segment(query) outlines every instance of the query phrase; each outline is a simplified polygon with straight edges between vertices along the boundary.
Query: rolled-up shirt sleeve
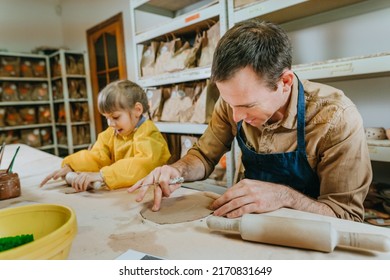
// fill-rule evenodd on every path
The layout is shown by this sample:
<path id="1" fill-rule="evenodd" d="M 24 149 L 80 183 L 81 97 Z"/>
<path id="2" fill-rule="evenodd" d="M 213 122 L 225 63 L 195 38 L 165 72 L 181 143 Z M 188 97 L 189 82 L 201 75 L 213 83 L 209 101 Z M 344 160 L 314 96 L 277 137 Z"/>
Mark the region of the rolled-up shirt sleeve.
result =
<path id="1" fill-rule="evenodd" d="M 230 150 L 237 130 L 235 122 L 232 122 L 231 110 L 227 110 L 229 105 L 220 98 L 217 102 L 214 109 L 211 119 L 207 128 L 203 135 L 200 138 L 188 152 L 188 154 L 195 156 L 201 160 L 205 167 L 205 179 L 211 174 L 215 166 L 223 155 Z"/>
<path id="2" fill-rule="evenodd" d="M 351 220 L 362 221 L 364 215 L 364 211 L 363 203 L 368 191 L 372 178 L 372 169 L 361 117 L 355 106 L 349 106 L 339 112 L 338 116 L 334 119 L 322 144 L 319 149 L 320 153 L 320 159 L 317 166 L 317 172 L 321 182 L 318 200 L 330 206 L 339 218 Z"/>

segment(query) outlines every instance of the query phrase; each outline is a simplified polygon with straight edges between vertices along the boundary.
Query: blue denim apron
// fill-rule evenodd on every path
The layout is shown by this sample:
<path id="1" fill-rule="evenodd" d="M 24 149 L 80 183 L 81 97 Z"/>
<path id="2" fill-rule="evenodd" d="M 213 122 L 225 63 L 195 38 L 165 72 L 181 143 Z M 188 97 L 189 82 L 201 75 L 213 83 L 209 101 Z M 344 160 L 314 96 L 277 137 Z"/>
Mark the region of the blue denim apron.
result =
<path id="1" fill-rule="evenodd" d="M 242 161 L 245 168 L 245 178 L 287 185 L 302 193 L 303 193 L 313 198 L 317 198 L 319 194 L 319 180 L 317 175 L 312 169 L 307 160 L 305 145 L 305 103 L 303 86 L 299 80 L 298 88 L 297 121 L 297 133 L 298 147 L 296 151 L 283 153 L 261 154 L 248 147 L 243 139 L 245 138 L 242 128 L 242 119 L 237 125 L 237 134 L 236 138 L 242 153 Z"/>

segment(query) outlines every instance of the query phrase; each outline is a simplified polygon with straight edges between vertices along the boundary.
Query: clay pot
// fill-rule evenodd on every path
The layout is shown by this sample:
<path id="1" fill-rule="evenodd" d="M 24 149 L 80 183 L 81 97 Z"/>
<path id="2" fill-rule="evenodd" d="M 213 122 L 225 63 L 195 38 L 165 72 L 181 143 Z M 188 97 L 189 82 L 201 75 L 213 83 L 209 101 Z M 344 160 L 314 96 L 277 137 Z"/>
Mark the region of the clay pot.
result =
<path id="1" fill-rule="evenodd" d="M 0 170 L 0 200 L 3 200 L 20 196 L 21 194 L 20 180 L 19 177 L 17 173 L 5 173 L 5 170 Z"/>
<path id="2" fill-rule="evenodd" d="M 367 139 L 372 140 L 385 140 L 386 138 L 386 132 L 384 128 L 382 127 L 367 127 L 369 128 L 365 128 L 365 134 Z"/>

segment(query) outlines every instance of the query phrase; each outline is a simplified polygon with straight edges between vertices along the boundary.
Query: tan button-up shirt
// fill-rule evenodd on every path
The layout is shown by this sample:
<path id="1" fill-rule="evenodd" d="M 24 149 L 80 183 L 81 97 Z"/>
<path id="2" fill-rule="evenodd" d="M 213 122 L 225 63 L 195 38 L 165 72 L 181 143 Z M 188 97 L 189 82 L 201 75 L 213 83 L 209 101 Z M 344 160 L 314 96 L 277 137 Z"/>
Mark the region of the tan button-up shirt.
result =
<path id="1" fill-rule="evenodd" d="M 362 221 L 364 216 L 363 202 L 367 194 L 372 178 L 372 172 L 368 149 L 364 132 L 363 121 L 357 109 L 350 99 L 345 96 L 343 92 L 335 88 L 323 84 L 302 80 L 305 93 L 305 119 L 306 123 L 305 132 L 306 151 L 309 164 L 319 177 L 320 183 L 320 194 L 317 201 L 325 203 L 333 209 L 337 217 L 350 220 Z M 295 76 L 293 88 L 287 111 L 283 119 L 270 125 L 266 124 L 259 129 L 242 122 L 248 146 L 252 147 L 259 153 L 275 153 L 296 151 L 297 147 L 297 113 L 298 81 Z M 211 173 L 221 156 L 230 149 L 237 131 L 237 125 L 232 118 L 232 108 L 220 98 L 216 105 L 208 128 L 189 153 L 198 157 L 204 164 L 206 171 L 205 179 Z"/>

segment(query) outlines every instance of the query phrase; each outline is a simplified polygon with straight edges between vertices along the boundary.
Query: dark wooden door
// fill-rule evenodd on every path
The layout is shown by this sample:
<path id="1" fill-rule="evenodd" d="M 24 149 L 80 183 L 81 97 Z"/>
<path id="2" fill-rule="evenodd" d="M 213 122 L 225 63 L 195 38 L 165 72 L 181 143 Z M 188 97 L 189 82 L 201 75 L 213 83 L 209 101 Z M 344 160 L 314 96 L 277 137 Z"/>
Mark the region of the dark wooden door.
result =
<path id="1" fill-rule="evenodd" d="M 97 109 L 97 97 L 99 92 L 109 83 L 119 79 L 127 79 L 126 64 L 123 30 L 123 24 L 122 13 L 120 13 L 88 30 L 87 31 L 87 36 L 89 57 L 92 88 L 93 94 L 94 112 L 96 128 L 96 132 L 99 133 L 108 127 L 105 118 L 101 116 Z"/>

